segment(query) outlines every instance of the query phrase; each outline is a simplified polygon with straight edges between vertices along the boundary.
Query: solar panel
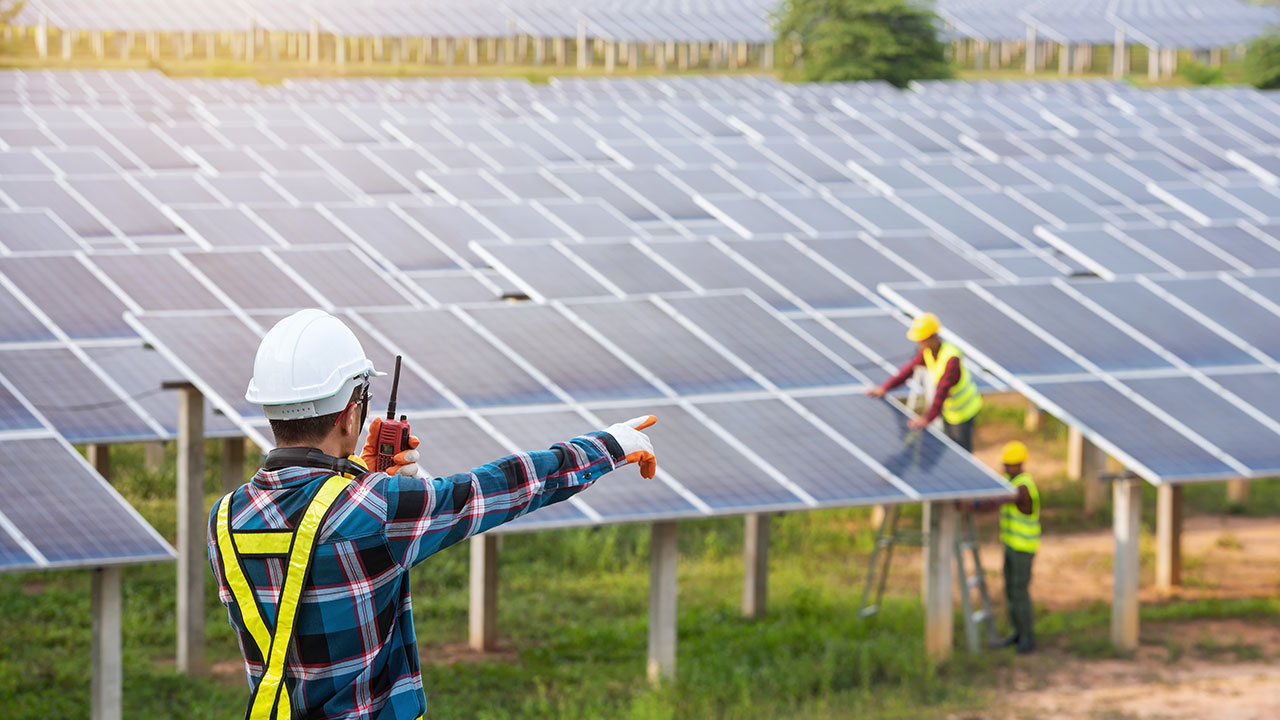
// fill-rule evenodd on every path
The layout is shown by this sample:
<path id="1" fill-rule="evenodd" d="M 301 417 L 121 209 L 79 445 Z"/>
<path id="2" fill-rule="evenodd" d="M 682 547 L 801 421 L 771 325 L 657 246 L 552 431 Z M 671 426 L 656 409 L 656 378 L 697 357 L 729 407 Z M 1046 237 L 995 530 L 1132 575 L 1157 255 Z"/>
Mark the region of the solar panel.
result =
<path id="1" fill-rule="evenodd" d="M 65 333 L 75 339 L 130 337 L 134 334 L 121 318 L 126 306 L 83 265 L 72 256 L 49 257 L 16 257 L 0 258 L 0 272 Z M 68 288 L 74 288 L 74 292 L 68 292 Z"/>
<path id="2" fill-rule="evenodd" d="M 470 309 L 467 313 L 514 351 L 576 400 L 583 402 L 601 400 L 659 396 L 659 391 L 551 306 L 521 304 L 514 306 Z"/>
<path id="3" fill-rule="evenodd" d="M 257 206 L 249 209 L 285 241 L 292 245 L 329 244 L 348 244 L 349 238 L 328 219 L 315 208 L 283 206 Z"/>
<path id="4" fill-rule="evenodd" d="M 1075 421 L 1090 429 L 1133 460 L 1121 458 L 1128 465 L 1145 467 L 1165 481 L 1218 480 L 1235 477 L 1240 474 L 1204 449 L 1198 446 L 1113 388 L 1101 382 L 1035 383 L 1031 388 Z"/>
<path id="5" fill-rule="evenodd" d="M 98 268 L 137 305 L 144 310 L 186 310 L 223 309 L 222 302 L 190 275 L 178 260 L 168 253 L 94 253 L 89 260 Z"/>
<path id="6" fill-rule="evenodd" d="M 496 229 L 486 225 L 461 207 L 447 206 L 408 206 L 403 209 L 418 225 L 443 245 L 472 264 L 478 263 L 478 259 L 468 246 L 470 242 L 491 241 L 500 239 L 500 235 Z M 404 266 L 404 269 L 457 267 L 456 263 L 445 264 L 444 260 L 437 259 L 430 263 L 418 263 Z M 409 237 L 408 242 L 418 242 Z M 393 259 L 397 255 L 387 255 Z"/>
<path id="7" fill-rule="evenodd" d="M 238 251 L 234 252 L 204 253 L 194 252 L 185 254 L 186 260 L 234 303 L 244 309 L 304 308 L 317 306 L 317 300 L 309 294 L 282 269 L 269 261 L 263 254 L 253 251 Z"/>
<path id="8" fill-rule="evenodd" d="M 54 427 L 60 434 L 74 442 L 130 442 L 158 439 L 158 433 L 122 401 L 122 397 L 108 386 L 67 348 L 8 350 L 0 352 L 0 372 Z"/>
<path id="9" fill-rule="evenodd" d="M 145 330 L 145 340 L 165 353 L 167 359 L 184 372 L 184 376 L 189 380 L 199 379 L 202 391 L 225 401 L 232 411 L 247 419 L 261 417 L 262 408 L 243 399 L 261 336 L 235 316 L 227 314 L 193 317 L 174 315 L 145 315 L 134 319 L 135 325 Z"/>
<path id="10" fill-rule="evenodd" d="M 176 437 L 178 430 L 178 394 L 177 390 L 161 391 L 162 383 L 184 381 L 186 377 L 158 352 L 145 348 L 140 344 L 84 347 L 89 358 L 120 387 L 127 397 L 134 398 L 138 405 L 170 435 Z M 208 437 L 240 437 L 244 434 L 224 416 L 215 412 L 211 404 L 205 403 L 204 434 Z"/>
<path id="11" fill-rule="evenodd" d="M 568 305 L 571 312 L 677 392 L 683 394 L 761 389 L 756 383 L 657 306 L 647 302 L 621 301 L 576 301 Z"/>
<path id="12" fill-rule="evenodd" d="M 193 234 L 204 243 L 214 247 L 278 246 L 278 242 L 256 224 L 245 212 L 237 208 L 215 207 L 175 207 L 174 211 L 186 225 L 189 234 Z"/>
<path id="13" fill-rule="evenodd" d="M 411 417 L 410 421 L 415 436 L 419 438 L 420 467 L 425 474 L 435 476 L 444 476 L 467 471 L 482 464 L 491 462 L 507 455 L 508 451 L 486 431 L 467 417 Z"/>
<path id="14" fill-rule="evenodd" d="M 572 297 L 597 297 L 610 296 L 614 293 L 589 271 L 572 263 L 570 259 L 553 245 L 549 244 L 483 244 L 479 245 L 483 252 L 494 259 L 498 267 L 506 269 L 513 281 L 518 278 L 517 284 L 542 297 L 552 299 Z"/>
<path id="15" fill-rule="evenodd" d="M 967 497 L 974 493 L 988 490 L 999 485 L 988 471 L 967 455 L 951 451 L 943 440 L 931 432 L 909 432 L 907 426 L 908 416 L 885 401 L 857 394 L 804 398 L 799 401 L 808 410 L 847 437 L 856 438 L 859 446 L 869 458 L 912 488 L 924 500 L 935 500 L 953 497 Z"/>
<path id="16" fill-rule="evenodd" d="M 1191 232 L 1242 262 L 1247 266 L 1256 269 L 1267 269 L 1280 268 L 1280 248 L 1273 244 L 1239 226 L 1229 225 L 1225 226 L 1205 226 L 1195 227 Z"/>
<path id="17" fill-rule="evenodd" d="M 396 289 L 397 283 L 367 262 L 366 258 L 354 248 L 347 247 L 340 249 L 322 249 L 316 248 L 277 250 L 272 252 L 307 284 L 335 306 L 346 308 L 373 307 L 401 307 L 416 304 Z"/>
<path id="18" fill-rule="evenodd" d="M 110 230 L 82 204 L 67 192 L 65 188 L 55 180 L 47 179 L 0 180 L 0 191 L 10 198 L 21 208 L 30 209 L 46 208 L 59 218 L 73 231 L 83 237 L 100 237 L 112 235 Z"/>
<path id="19" fill-rule="evenodd" d="M 890 502 L 905 501 L 907 497 L 900 488 L 865 467 L 863 463 L 836 441 L 823 434 L 813 425 L 777 400 L 760 400 L 716 403 L 699 403 L 698 408 L 748 447 L 816 500 L 825 504 Z"/>
<path id="20" fill-rule="evenodd" d="M 40 467 L 47 477 L 45 482 L 24 482 L 12 474 L 7 474 L 4 489 L 6 499 L 3 515 L 43 558 L 43 563 L 23 556 L 14 547 L 17 543 L 5 533 L 0 534 L 0 567 L 39 565 L 71 567 L 168 560 L 174 557 L 172 548 L 68 446 L 54 438 L 28 439 L 0 439 L 0 462 L 6 467 Z"/>
<path id="21" fill-rule="evenodd" d="M 1169 304 L 1145 288 L 1132 283 L 1080 283 L 1075 287 L 1086 297 L 1193 366 L 1214 366 L 1255 363 L 1254 358 L 1208 328 L 1172 308 Z"/>
<path id="22" fill-rule="evenodd" d="M 605 276 L 611 284 L 628 294 L 672 292 L 690 290 L 689 286 L 672 274 L 634 244 L 622 242 L 586 242 L 564 247 L 567 251 L 584 261 Z"/>
<path id="23" fill-rule="evenodd" d="M 1196 310 L 1213 319 L 1214 323 L 1274 358 L 1280 358 L 1280 339 L 1273 330 L 1280 317 L 1262 306 L 1249 300 L 1220 280 L 1212 279 L 1183 279 L 1157 282 L 1159 286 Z"/>
<path id="24" fill-rule="evenodd" d="M 1243 399 L 1259 411 L 1269 416 L 1273 420 L 1280 422 L 1280 375 L 1273 371 L 1255 371 L 1246 373 L 1211 373 L 1210 377 L 1228 391 Z"/>
<path id="25" fill-rule="evenodd" d="M 1183 377 L 1172 377 L 1125 381 L 1127 386 L 1259 475 L 1274 475 L 1280 473 L 1280 436 L 1239 407 L 1232 404 L 1212 389 L 1191 378 Z"/>
<path id="26" fill-rule="evenodd" d="M 408 356 L 469 405 L 479 407 L 557 402 L 555 396 L 476 332 L 468 327 L 463 320 L 447 311 L 420 311 L 407 312 L 368 312 L 360 314 L 372 327 L 388 338 Z M 438 338 L 448 338 L 448 343 L 441 343 Z"/>
<path id="27" fill-rule="evenodd" d="M 793 303 L 785 298 L 774 288 L 726 255 L 712 244 L 698 241 L 677 241 L 673 242 L 654 242 L 650 246 L 655 253 L 702 289 L 715 290 L 744 288 L 752 291 L 777 308 L 784 310 L 794 309 Z"/>
<path id="28" fill-rule="evenodd" d="M 2 384 L 0 384 L 0 433 L 9 431 L 22 430 L 36 430 L 44 427 L 42 423 L 26 408 L 15 394 Z"/>
<path id="29" fill-rule="evenodd" d="M 53 215 L 45 210 L 14 210 L 0 209 L 0 246 L 12 252 L 37 251 L 73 251 L 81 249 L 80 243 L 63 225 L 56 222 Z"/>
<path id="30" fill-rule="evenodd" d="M 675 297 L 663 301 L 692 322 L 718 343 L 780 388 L 792 388 L 851 384 L 859 381 L 803 335 L 764 305 L 745 295 L 735 294 L 695 297 Z M 752 328 L 750 333 L 743 333 L 742 328 Z"/>
<path id="31" fill-rule="evenodd" d="M 740 241 L 727 244 L 730 249 L 786 287 L 812 307 L 825 309 L 830 308 L 867 307 L 875 304 L 872 299 L 834 274 L 786 241 Z"/>

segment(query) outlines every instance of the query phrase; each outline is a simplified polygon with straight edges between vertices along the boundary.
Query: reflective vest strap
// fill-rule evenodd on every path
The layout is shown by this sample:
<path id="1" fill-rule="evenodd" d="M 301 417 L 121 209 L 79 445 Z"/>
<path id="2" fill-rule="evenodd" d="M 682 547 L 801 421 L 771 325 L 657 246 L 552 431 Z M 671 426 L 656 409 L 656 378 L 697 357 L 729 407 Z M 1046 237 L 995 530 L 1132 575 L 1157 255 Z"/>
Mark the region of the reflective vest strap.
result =
<path id="1" fill-rule="evenodd" d="M 232 532 L 235 549 L 239 555 L 289 555 L 294 533 L 290 531 L 276 531 L 274 532 Z"/>
<path id="2" fill-rule="evenodd" d="M 1041 534 L 1040 513 L 1040 501 L 1037 487 L 1028 474 L 1023 473 L 1011 479 L 1011 483 L 1016 487 L 1026 487 L 1032 502 L 1032 513 L 1024 514 L 1017 508 L 1016 503 L 1006 503 L 1001 508 L 1000 536 L 1002 542 L 1014 550 L 1033 553 L 1037 551 Z"/>
<path id="3" fill-rule="evenodd" d="M 247 580 L 245 570 L 234 547 L 229 527 L 229 513 L 231 493 L 221 499 L 218 509 L 216 529 L 219 560 L 223 570 L 223 576 L 230 590 L 244 625 L 265 661 L 270 647 L 271 635 L 267 628 L 252 589 Z"/>
<path id="4" fill-rule="evenodd" d="M 972 381 L 967 365 L 963 362 L 963 353 L 951 343 L 942 342 L 936 356 L 927 347 L 922 354 L 926 367 L 936 388 L 946 371 L 946 366 L 953 357 L 960 362 L 960 375 L 956 382 L 950 389 L 948 397 L 944 399 L 942 411 L 944 421 L 953 424 L 960 424 L 974 417 L 982 407 L 982 400 L 976 386 Z"/>
<path id="5" fill-rule="evenodd" d="M 287 697 L 281 702 L 284 691 L 283 675 L 288 648 L 291 642 L 304 584 L 307 578 L 312 554 L 318 538 L 320 527 L 332 504 L 353 480 L 342 476 L 333 476 L 326 481 L 309 504 L 296 530 L 277 611 L 276 623 L 271 639 L 269 652 L 264 655 L 265 670 L 251 700 L 249 720 L 288 720 L 291 714 L 291 705 Z"/>

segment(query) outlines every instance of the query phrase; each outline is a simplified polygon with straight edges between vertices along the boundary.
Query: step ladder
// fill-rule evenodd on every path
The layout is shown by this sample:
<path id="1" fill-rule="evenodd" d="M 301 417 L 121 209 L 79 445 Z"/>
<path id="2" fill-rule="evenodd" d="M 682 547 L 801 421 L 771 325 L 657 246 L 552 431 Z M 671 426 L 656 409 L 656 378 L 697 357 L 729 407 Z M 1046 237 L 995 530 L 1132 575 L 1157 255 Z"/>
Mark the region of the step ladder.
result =
<path id="1" fill-rule="evenodd" d="M 984 646 L 994 646 L 999 640 L 994 614 L 979 554 L 979 545 L 972 513 L 963 513 L 960 519 L 960 528 L 955 539 L 955 552 L 961 595 L 967 645 L 971 653 L 980 653 Z M 871 556 L 858 611 L 859 619 L 866 620 L 877 614 L 881 608 L 894 547 L 900 545 L 923 547 L 925 533 L 921 530 L 904 530 L 899 528 L 900 506 L 887 507 L 884 519 L 879 528 Z M 965 558 L 966 553 L 970 555 L 974 574 L 968 574 Z M 986 642 L 981 638 L 985 628 Z M 975 589 L 977 594 L 976 609 L 974 595 Z"/>
<path id="2" fill-rule="evenodd" d="M 984 647 L 994 647 L 1000 640 L 983 567 L 980 556 L 980 549 L 973 512 L 964 512 L 959 519 L 959 528 L 955 540 L 955 555 L 967 644 L 971 653 L 979 653 Z M 973 572 L 969 575 L 966 565 L 966 553 L 971 559 Z M 982 636 L 985 629 L 985 642 Z"/>

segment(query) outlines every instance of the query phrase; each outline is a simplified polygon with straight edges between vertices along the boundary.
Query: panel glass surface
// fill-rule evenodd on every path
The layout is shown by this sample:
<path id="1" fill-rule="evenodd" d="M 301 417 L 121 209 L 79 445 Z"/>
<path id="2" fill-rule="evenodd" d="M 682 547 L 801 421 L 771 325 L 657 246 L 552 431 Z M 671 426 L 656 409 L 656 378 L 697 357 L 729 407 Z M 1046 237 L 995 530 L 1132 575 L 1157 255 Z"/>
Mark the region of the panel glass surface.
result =
<path id="1" fill-rule="evenodd" d="M 859 447 L 876 462 L 910 486 L 924 498 L 964 498 L 998 492 L 1003 486 L 992 473 L 930 432 L 912 432 L 906 427 L 909 417 L 884 401 L 859 395 L 838 395 L 800 399 L 803 405 L 830 426 L 850 438 L 855 439 Z"/>
<path id="2" fill-rule="evenodd" d="M 1221 479 L 1238 475 L 1230 467 L 1103 382 L 1086 382 L 1033 385 L 1033 389 L 1076 420 L 1082 426 L 1090 429 L 1166 481 L 1175 482 L 1190 480 Z"/>
<path id="3" fill-rule="evenodd" d="M 3 484 L 5 499 L 4 514 L 50 563 L 72 566 L 109 562 L 134 562 L 171 559 L 172 551 L 145 522 L 136 517 L 119 497 L 69 449 L 54 439 L 0 441 L 0 465 L 11 468 L 40 468 L 43 482 L 31 482 L 8 473 Z"/>
<path id="4" fill-rule="evenodd" d="M 655 253 L 670 263 L 679 271 L 703 289 L 712 290 L 745 288 L 754 292 L 776 308 L 783 310 L 795 309 L 793 303 L 787 300 L 776 290 L 711 244 L 699 241 L 654 242 L 651 246 Z"/>
<path id="5" fill-rule="evenodd" d="M 112 390 L 68 349 L 48 349 L 10 350 L 0 352 L 0 372 L 64 437 L 73 442 L 126 442 L 158 439 L 157 434 Z"/>
<path id="6" fill-rule="evenodd" d="M 761 389 L 757 384 L 659 308 L 647 302 L 600 301 L 596 302 L 575 302 L 569 305 L 569 310 L 679 393 L 688 394 Z"/>
<path id="7" fill-rule="evenodd" d="M 599 282 L 587 271 L 575 264 L 552 244 L 483 244 L 484 249 L 493 256 L 500 268 L 504 268 L 513 276 L 521 280 L 544 298 L 553 299 L 575 297 L 597 297 L 612 296 L 612 292 Z"/>
<path id="8" fill-rule="evenodd" d="M 546 305 L 518 304 L 500 307 L 470 309 L 466 312 L 516 353 L 576 400 L 586 401 L 659 396 L 658 390 L 632 370 L 553 307 Z"/>
<path id="9" fill-rule="evenodd" d="M 556 397 L 457 317 L 447 311 L 422 311 L 407 312 L 366 312 L 361 314 L 372 326 L 403 350 L 405 354 L 460 397 L 466 403 L 475 407 L 558 402 Z M 448 338 L 448 342 L 441 342 L 439 338 Z"/>
<path id="10" fill-rule="evenodd" d="M 169 316 L 150 315 L 140 318 L 141 323 L 156 339 L 158 346 L 169 350 L 191 373 L 186 380 L 198 379 L 236 412 L 246 418 L 261 418 L 262 407 L 246 402 L 244 395 L 253 373 L 253 364 L 260 341 L 260 336 L 234 316 L 229 315 Z M 263 331 L 271 326 L 268 322 Z"/>
<path id="11" fill-rule="evenodd" d="M 261 246 L 278 246 L 277 242 L 272 238 L 242 211 L 235 208 L 209 207 L 174 208 L 177 213 L 205 242 L 214 247 Z"/>
<path id="12" fill-rule="evenodd" d="M 867 307 L 874 304 L 872 299 L 847 283 L 793 246 L 782 240 L 766 240 L 762 241 L 739 241 L 728 243 L 732 250 L 763 271 L 812 307 L 822 309 L 858 307 Z"/>
<path id="13" fill-rule="evenodd" d="M 1189 377 L 1163 378 L 1126 381 L 1126 385 L 1210 443 L 1261 475 L 1280 475 L 1280 436 L 1240 408 L 1234 405 L 1210 388 Z"/>
<path id="14" fill-rule="evenodd" d="M 904 501 L 908 498 L 902 491 L 777 399 L 698 404 L 699 409 L 749 447 L 765 461 L 823 504 L 867 504 Z"/>
<path id="15" fill-rule="evenodd" d="M 74 251 L 82 248 L 76 239 L 45 210 L 16 210 L 0 209 L 0 245 L 12 252 L 37 251 Z"/>
<path id="16" fill-rule="evenodd" d="M 84 339 L 135 336 L 122 318 L 126 306 L 84 266 L 73 257 L 52 257 L 18 257 L 0 258 L 0 271 L 45 314 L 68 335 L 75 339 Z M 68 288 L 74 288 L 74 292 L 68 292 Z"/>
<path id="17" fill-rule="evenodd" d="M 230 252 L 226 253 L 186 253 L 187 260 L 237 305 L 245 309 L 305 308 L 314 306 L 318 303 L 281 269 L 258 252 Z"/>
<path id="18" fill-rule="evenodd" d="M 1226 389 L 1276 421 L 1280 423 L 1280 374 L 1268 371 L 1244 373 L 1211 373 L 1212 379 Z"/>
<path id="19" fill-rule="evenodd" d="M 150 253 L 108 254 L 100 253 L 91 256 L 91 261 L 116 285 L 144 310 L 187 310 L 220 309 L 225 306 L 191 275 L 175 258 L 168 254 Z"/>

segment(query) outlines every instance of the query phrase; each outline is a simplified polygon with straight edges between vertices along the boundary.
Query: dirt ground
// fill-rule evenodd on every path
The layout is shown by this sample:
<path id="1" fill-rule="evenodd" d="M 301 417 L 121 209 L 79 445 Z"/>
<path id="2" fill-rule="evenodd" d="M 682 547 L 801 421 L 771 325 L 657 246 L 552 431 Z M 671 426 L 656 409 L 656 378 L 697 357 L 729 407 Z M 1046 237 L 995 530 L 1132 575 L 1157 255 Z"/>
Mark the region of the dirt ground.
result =
<path id="1" fill-rule="evenodd" d="M 1084 658 L 1050 647 L 1017 664 L 1007 690 L 1001 691 L 988 712 L 967 718 L 986 720 L 1275 720 L 1280 717 L 1280 625 L 1264 620 L 1199 620 L 1167 623 L 1145 623 L 1141 630 L 1142 644 L 1134 659 Z M 1280 590 L 1280 520 L 1263 518 L 1191 517 L 1184 525 L 1184 586 L 1173 593 L 1186 598 L 1267 597 Z M 1087 606 L 1096 601 L 1111 602 L 1111 536 L 1105 531 L 1046 537 L 1035 563 L 1032 588 L 1033 601 L 1048 611 Z M 1000 548 L 989 542 L 981 554 L 994 598 L 1003 593 L 999 572 Z M 1151 587 L 1149 562 L 1144 569 L 1142 600 L 1146 603 L 1160 599 Z"/>

